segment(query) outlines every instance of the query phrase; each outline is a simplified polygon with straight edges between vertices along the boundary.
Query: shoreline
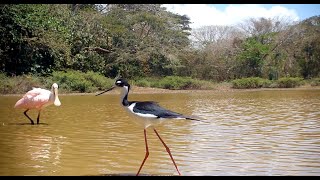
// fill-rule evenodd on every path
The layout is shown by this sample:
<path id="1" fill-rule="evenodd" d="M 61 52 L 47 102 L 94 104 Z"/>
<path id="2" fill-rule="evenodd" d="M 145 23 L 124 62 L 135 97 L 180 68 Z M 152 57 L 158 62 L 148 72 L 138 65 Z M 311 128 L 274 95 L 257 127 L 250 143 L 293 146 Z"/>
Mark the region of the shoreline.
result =
<path id="1" fill-rule="evenodd" d="M 224 92 L 240 92 L 261 91 L 274 91 L 303 90 L 320 90 L 320 86 L 303 86 L 292 88 L 263 88 L 243 89 L 235 89 L 228 86 L 217 86 L 216 88 L 208 90 L 195 90 L 197 89 L 189 90 L 174 90 L 157 88 L 145 87 L 133 86 L 131 90 L 130 89 L 130 94 L 162 94 L 183 93 L 203 93 Z M 96 91 L 98 92 L 88 93 L 76 93 L 78 92 L 70 93 L 59 93 L 59 96 L 69 96 L 76 95 L 74 96 L 89 95 L 94 95 L 102 91 Z M 0 94 L 0 96 L 22 96 L 25 94 Z M 107 93 L 102 95 L 114 94 L 118 94 L 118 92 L 116 91 L 111 91 Z"/>

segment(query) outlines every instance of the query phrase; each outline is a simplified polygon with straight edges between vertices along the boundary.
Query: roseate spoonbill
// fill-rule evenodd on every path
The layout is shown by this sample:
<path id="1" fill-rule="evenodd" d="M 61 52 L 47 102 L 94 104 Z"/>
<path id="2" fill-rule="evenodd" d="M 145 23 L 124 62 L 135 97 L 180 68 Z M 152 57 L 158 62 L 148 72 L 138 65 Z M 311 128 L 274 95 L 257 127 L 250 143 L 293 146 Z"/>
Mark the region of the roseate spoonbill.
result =
<path id="1" fill-rule="evenodd" d="M 56 106 L 60 106 L 62 104 L 61 103 L 58 96 L 58 86 L 55 82 L 51 87 L 51 91 L 45 89 L 39 88 L 34 88 L 26 93 L 22 98 L 17 101 L 14 107 L 15 108 L 20 108 L 27 109 L 24 111 L 24 115 L 30 120 L 32 125 L 34 125 L 34 121 L 27 115 L 27 112 L 31 109 L 35 109 L 38 111 L 37 124 L 39 124 L 40 117 L 40 113 L 42 109 L 52 104 Z"/>
<path id="2" fill-rule="evenodd" d="M 148 145 L 147 141 L 146 130 L 147 128 L 155 125 L 162 122 L 167 119 L 183 119 L 201 121 L 197 118 L 183 115 L 179 113 L 168 110 L 160 106 L 156 102 L 150 101 L 128 101 L 128 94 L 130 90 L 130 85 L 124 78 L 120 78 L 115 81 L 115 84 L 111 88 L 104 91 L 95 95 L 97 96 L 109 91 L 115 88 L 122 88 L 121 97 L 121 103 L 124 108 L 131 114 L 135 115 L 138 123 L 142 123 L 144 127 L 144 135 L 146 150 L 145 158 L 144 158 L 136 175 L 138 176 L 143 166 L 149 155 Z M 165 147 L 179 175 L 181 174 L 173 158 L 169 148 L 162 139 L 154 127 L 153 128 L 155 133 Z"/>

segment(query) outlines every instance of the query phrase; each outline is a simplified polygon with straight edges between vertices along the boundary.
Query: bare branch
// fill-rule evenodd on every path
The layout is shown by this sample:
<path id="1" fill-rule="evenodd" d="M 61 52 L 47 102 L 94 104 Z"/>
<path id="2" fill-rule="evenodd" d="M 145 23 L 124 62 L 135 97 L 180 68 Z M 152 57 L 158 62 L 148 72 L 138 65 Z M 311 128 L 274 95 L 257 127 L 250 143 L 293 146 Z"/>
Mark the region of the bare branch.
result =
<path id="1" fill-rule="evenodd" d="M 112 50 L 110 50 L 98 47 L 86 47 L 82 49 L 84 50 L 93 51 L 97 51 L 105 53 L 110 53 L 114 51 Z"/>

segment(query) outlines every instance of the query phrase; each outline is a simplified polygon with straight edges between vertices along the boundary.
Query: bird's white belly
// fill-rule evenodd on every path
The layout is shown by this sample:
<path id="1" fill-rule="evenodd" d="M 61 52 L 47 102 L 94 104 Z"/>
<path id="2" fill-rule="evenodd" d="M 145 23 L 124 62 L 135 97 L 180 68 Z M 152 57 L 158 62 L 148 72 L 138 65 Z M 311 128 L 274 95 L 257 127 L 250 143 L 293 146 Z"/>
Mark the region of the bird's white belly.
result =
<path id="1" fill-rule="evenodd" d="M 135 122 L 141 125 L 145 128 L 147 128 L 151 126 L 154 126 L 164 121 L 164 119 L 162 118 L 157 118 L 157 116 L 151 114 L 147 114 L 137 113 L 133 111 L 133 107 L 135 103 L 133 103 L 133 104 L 127 107 L 124 107 L 130 115 L 134 117 Z"/>

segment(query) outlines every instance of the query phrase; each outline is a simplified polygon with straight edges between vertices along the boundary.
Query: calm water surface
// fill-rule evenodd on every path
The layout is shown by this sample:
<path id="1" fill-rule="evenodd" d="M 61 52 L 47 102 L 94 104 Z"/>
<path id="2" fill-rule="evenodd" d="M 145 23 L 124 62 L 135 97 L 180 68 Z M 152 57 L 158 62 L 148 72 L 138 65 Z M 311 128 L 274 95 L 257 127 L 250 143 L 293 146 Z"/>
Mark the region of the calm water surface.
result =
<path id="1" fill-rule="evenodd" d="M 320 175 L 320 90 L 269 90 L 265 91 L 233 92 L 146 94 L 131 94 L 128 100 L 151 100 L 158 101 L 162 106 L 184 114 L 200 116 L 206 119 L 206 123 L 202 122 L 181 120 L 168 120 L 157 127 L 158 132 L 170 148 L 182 175 L 305 175 Z M 61 107 L 50 106 L 42 111 L 40 125 L 32 126 L 27 118 L 23 114 L 23 109 L 12 109 L 15 103 L 21 96 L 0 96 L 0 175 L 93 175 L 116 174 L 135 174 L 144 158 L 145 152 L 143 129 L 139 127 L 119 104 L 119 94 L 108 94 L 96 97 L 92 95 L 76 96 L 60 96 Z M 143 174 L 170 175 L 178 175 L 165 149 L 150 127 L 147 132 L 150 155 L 141 172 Z M 30 116 L 36 120 L 37 111 L 29 111 Z"/>

